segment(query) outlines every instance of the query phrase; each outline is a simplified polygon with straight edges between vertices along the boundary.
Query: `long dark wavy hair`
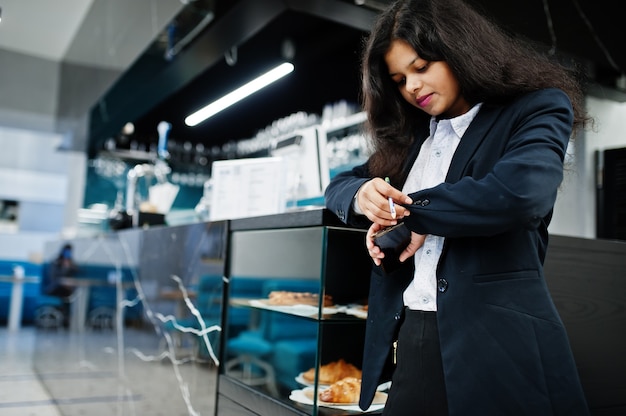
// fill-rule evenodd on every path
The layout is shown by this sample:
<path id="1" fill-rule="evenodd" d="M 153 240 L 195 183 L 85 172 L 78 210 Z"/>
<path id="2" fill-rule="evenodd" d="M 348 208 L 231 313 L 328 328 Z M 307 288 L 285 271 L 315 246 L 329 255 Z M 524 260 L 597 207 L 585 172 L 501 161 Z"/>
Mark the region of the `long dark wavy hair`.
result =
<path id="1" fill-rule="evenodd" d="M 398 0 L 379 15 L 366 41 L 362 61 L 362 93 L 363 107 L 368 115 L 368 133 L 372 140 L 372 154 L 369 160 L 369 169 L 373 176 L 390 176 L 395 184 L 402 183 L 406 174 L 402 168 L 415 131 L 430 120 L 431 116 L 406 102 L 401 96 L 396 84 L 390 78 L 384 57 L 393 40 L 403 40 L 413 47 L 420 57 L 428 61 L 446 61 L 459 83 L 461 93 L 470 104 L 489 103 L 504 104 L 525 93 L 549 87 L 559 88 L 569 95 L 574 111 L 573 132 L 584 127 L 591 119 L 586 115 L 580 73 L 552 59 L 523 38 L 514 36 L 504 30 L 461 0 Z"/>

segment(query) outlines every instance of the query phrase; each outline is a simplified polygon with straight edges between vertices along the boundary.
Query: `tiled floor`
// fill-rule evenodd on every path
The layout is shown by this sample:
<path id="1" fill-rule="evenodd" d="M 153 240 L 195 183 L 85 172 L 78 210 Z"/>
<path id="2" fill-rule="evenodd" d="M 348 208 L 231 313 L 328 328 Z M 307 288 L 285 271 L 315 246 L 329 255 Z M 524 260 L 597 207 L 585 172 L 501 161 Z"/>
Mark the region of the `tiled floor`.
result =
<path id="1" fill-rule="evenodd" d="M 34 370 L 32 358 L 36 339 L 34 328 L 23 328 L 16 332 L 8 331 L 4 326 L 0 331 L 0 390 L 0 413 L 4 416 L 60 416 L 61 414 L 44 385 L 40 382 Z"/>
<path id="2" fill-rule="evenodd" d="M 5 416 L 63 416 L 86 415 L 94 416 L 129 415 L 162 415 L 166 416 L 183 415 L 214 415 L 215 365 L 191 361 L 174 364 L 168 359 L 157 358 L 159 347 L 155 341 L 154 334 L 144 330 L 125 330 L 122 337 L 117 337 L 114 331 L 89 331 L 79 335 L 66 330 L 44 331 L 29 327 L 23 327 L 17 332 L 10 332 L 4 327 L 0 327 L 0 415 Z"/>
<path id="3" fill-rule="evenodd" d="M 136 416 L 211 416 L 215 414 L 215 398 L 218 362 L 216 356 L 221 334 L 218 322 L 223 290 L 225 223 L 213 224 L 195 223 L 184 226 L 129 230 L 94 237 L 73 239 L 75 260 L 78 265 L 77 284 L 68 314 L 69 328 L 53 324 L 55 320 L 37 320 L 42 328 L 36 329 L 26 318 L 20 331 L 10 333 L 5 322 L 0 322 L 0 416 Z M 51 317 L 56 304 L 45 297 L 37 297 L 38 313 L 48 311 Z M 45 249 L 45 259 L 55 259 L 62 242 L 50 242 Z M 200 307 L 210 302 L 210 313 Z"/>

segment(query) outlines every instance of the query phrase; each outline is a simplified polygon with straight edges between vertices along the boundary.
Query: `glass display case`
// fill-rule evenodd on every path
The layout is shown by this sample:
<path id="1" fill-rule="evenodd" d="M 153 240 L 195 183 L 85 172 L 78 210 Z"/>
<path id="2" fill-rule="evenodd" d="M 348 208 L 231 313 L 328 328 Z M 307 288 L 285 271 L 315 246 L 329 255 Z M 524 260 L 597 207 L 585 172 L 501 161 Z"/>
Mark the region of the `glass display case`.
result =
<path id="1" fill-rule="evenodd" d="M 340 226 L 328 211 L 322 209 L 232 221 L 229 240 L 227 303 L 223 320 L 223 349 L 218 386 L 217 414 L 256 415 L 335 415 L 360 413 L 356 399 L 343 403 L 320 399 L 320 394 L 337 379 L 350 376 L 360 379 L 371 262 L 364 247 L 365 231 Z M 381 391 L 369 411 L 375 413 L 384 406 L 385 392 Z"/>
<path id="2" fill-rule="evenodd" d="M 136 415 L 168 414 L 215 415 L 215 402 L 223 289 L 227 240 L 227 221 L 169 227 L 158 226 L 146 229 L 127 229 L 96 238 L 81 238 L 51 242 L 47 245 L 45 269 L 54 259 L 62 245 L 68 243 L 72 244 L 76 271 L 72 278 L 77 290 L 66 299 L 40 294 L 36 311 L 37 332 L 33 356 L 33 367 L 61 413 L 65 415 L 87 414 Z M 66 329 L 63 321 L 71 321 Z M 62 306 L 66 300 L 68 308 Z"/>

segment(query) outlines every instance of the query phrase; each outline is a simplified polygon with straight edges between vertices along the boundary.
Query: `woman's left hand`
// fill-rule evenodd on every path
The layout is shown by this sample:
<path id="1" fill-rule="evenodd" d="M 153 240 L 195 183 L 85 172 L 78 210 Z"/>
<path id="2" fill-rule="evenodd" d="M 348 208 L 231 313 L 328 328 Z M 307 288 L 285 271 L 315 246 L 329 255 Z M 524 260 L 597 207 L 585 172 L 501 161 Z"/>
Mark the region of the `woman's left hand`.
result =
<path id="1" fill-rule="evenodd" d="M 386 227 L 377 223 L 373 223 L 368 230 L 366 236 L 366 247 L 370 256 L 373 260 L 375 265 L 380 266 L 383 258 L 384 258 L 384 254 L 381 250 L 375 243 L 373 236 L 374 234 L 384 228 Z"/>
<path id="2" fill-rule="evenodd" d="M 380 266 L 385 255 L 380 248 L 375 243 L 373 236 L 375 233 L 386 227 L 377 223 L 373 223 L 368 230 L 366 236 L 366 248 L 375 265 Z M 403 251 L 399 254 L 399 259 L 402 263 L 415 254 L 418 249 L 423 245 L 426 235 L 418 234 L 414 232 L 411 232 L 411 241 Z"/>

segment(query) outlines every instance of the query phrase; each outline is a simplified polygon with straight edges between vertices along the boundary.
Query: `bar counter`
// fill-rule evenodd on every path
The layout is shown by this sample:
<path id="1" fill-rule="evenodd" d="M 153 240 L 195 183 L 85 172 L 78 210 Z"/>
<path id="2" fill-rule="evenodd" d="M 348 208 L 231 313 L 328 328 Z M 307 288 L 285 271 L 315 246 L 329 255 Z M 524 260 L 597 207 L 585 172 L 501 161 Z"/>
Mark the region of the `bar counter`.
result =
<path id="1" fill-rule="evenodd" d="M 328 210 L 319 208 L 261 217 L 167 227 L 123 230 L 102 236 L 72 240 L 76 263 L 89 276 L 104 278 L 113 271 L 122 274 L 124 281 L 132 282 L 133 290 L 115 294 L 112 306 L 124 310 L 124 321 L 119 327 L 105 330 L 86 326 L 83 332 L 60 330 L 38 332 L 38 352 L 34 358 L 35 369 L 42 375 L 69 370 L 94 392 L 124 386 L 126 394 L 113 404 L 117 414 L 149 414 L 162 403 L 162 409 L 177 405 L 179 414 L 298 415 L 338 415 L 346 412 L 295 403 L 288 398 L 298 369 L 275 368 L 278 393 L 262 386 L 247 385 L 243 379 L 224 372 L 224 364 L 235 358 L 228 342 L 238 331 L 247 330 L 253 314 L 240 315 L 241 305 L 229 304 L 230 293 L 240 283 L 253 283 L 259 287 L 271 281 L 312 284 L 341 304 L 350 304 L 367 298 L 371 262 L 363 246 L 364 231 L 347 228 Z M 592 416 L 626 415 L 626 335 L 623 330 L 626 323 L 626 242 L 595 240 L 551 235 L 545 266 L 546 280 L 568 332 Z M 326 319 L 320 312 L 317 318 L 301 318 L 299 330 L 311 325 L 320 336 L 312 352 L 318 361 L 340 356 L 347 357 L 359 364 L 361 349 L 356 341 L 363 335 L 365 321 L 348 315 Z M 153 371 L 169 394 L 165 396 L 146 385 L 144 371 L 134 373 L 139 367 Z M 50 359 L 45 348 L 50 343 L 63 347 L 64 354 Z M 49 244 L 45 258 L 53 259 L 64 240 Z M 96 307 L 109 300 L 96 297 L 93 289 L 87 308 Z M 110 369 L 114 374 L 104 379 L 95 377 L 94 369 Z M 351 345 L 349 350 L 329 348 L 328 339 L 337 345 Z M 42 379 L 54 397 L 55 384 Z M 281 340 L 269 345 L 285 347 L 289 342 Z M 241 298 L 254 298 L 259 292 L 252 295 L 241 294 Z M 167 365 L 154 367 L 156 361 Z M 60 399 L 61 412 L 65 405 Z"/>

